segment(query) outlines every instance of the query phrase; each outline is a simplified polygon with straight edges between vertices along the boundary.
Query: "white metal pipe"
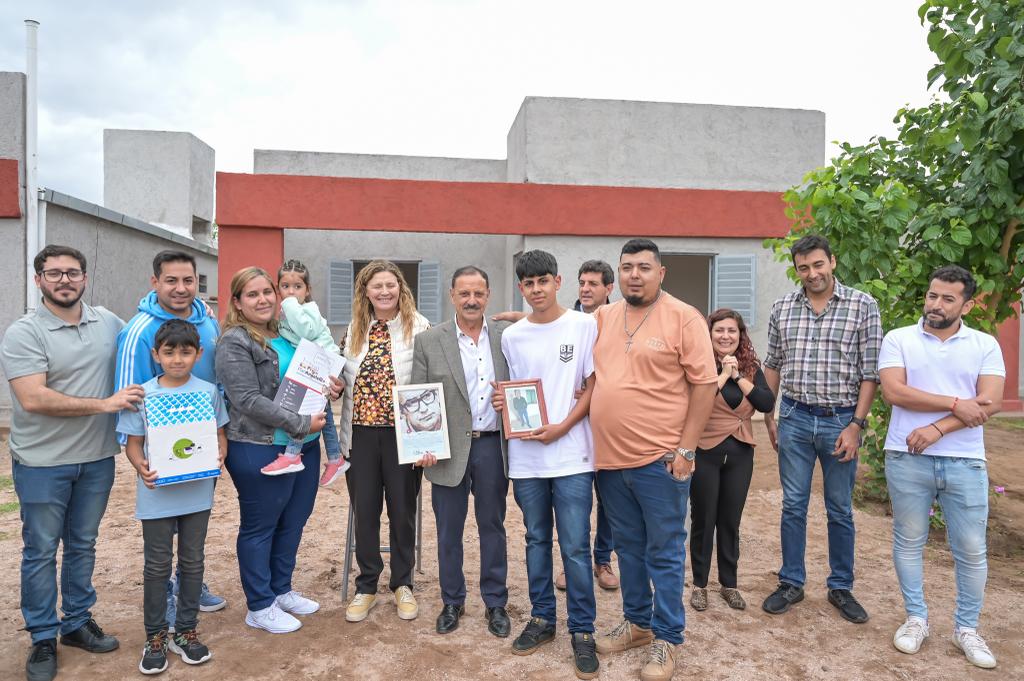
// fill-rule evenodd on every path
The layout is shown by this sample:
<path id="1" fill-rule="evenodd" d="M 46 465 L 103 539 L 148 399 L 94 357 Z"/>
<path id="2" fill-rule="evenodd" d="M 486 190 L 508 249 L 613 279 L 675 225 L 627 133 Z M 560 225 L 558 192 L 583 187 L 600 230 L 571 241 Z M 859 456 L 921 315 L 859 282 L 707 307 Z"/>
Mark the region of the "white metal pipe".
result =
<path id="1" fill-rule="evenodd" d="M 38 146 L 37 127 L 37 33 L 39 22 L 27 18 L 25 22 L 26 30 L 26 110 L 25 175 L 26 220 L 26 311 L 34 311 L 39 296 L 34 281 L 33 259 L 44 244 L 40 240 L 38 212 L 37 150 Z"/>

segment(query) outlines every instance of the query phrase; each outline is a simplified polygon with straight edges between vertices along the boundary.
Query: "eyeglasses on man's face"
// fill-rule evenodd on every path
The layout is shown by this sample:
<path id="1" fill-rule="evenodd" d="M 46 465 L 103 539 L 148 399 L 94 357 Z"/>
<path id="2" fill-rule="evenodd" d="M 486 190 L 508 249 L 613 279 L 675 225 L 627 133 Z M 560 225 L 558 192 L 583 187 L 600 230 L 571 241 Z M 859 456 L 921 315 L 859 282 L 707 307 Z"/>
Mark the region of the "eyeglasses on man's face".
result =
<path id="1" fill-rule="evenodd" d="M 40 273 L 43 279 L 49 283 L 58 283 L 66 276 L 69 282 L 80 282 L 84 280 L 86 274 L 83 270 L 79 269 L 59 270 L 61 269 L 50 269 L 44 270 Z"/>
<path id="2" fill-rule="evenodd" d="M 417 397 L 408 398 L 402 402 L 402 408 L 410 412 L 419 410 L 421 406 L 429 406 L 435 403 L 437 398 L 436 392 L 432 391 L 425 391 Z"/>

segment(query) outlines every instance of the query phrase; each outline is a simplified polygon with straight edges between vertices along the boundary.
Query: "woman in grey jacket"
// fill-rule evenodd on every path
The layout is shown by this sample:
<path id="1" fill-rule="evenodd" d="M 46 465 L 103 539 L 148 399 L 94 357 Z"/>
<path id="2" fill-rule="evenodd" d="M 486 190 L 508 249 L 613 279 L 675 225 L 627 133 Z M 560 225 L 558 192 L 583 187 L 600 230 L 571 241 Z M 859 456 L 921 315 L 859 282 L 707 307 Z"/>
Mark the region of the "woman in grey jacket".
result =
<path id="1" fill-rule="evenodd" d="M 378 580 L 384 566 L 380 552 L 380 522 L 383 500 L 386 495 L 390 533 L 390 588 L 394 593 L 398 616 L 409 621 L 418 615 L 418 607 L 411 590 L 414 561 L 416 498 L 420 490 L 422 470 L 412 465 L 399 465 L 392 402 L 392 387 L 410 383 L 414 336 L 430 327 L 427 320 L 416 311 L 411 292 L 399 268 L 389 261 L 372 261 L 360 271 L 355 282 L 352 319 L 345 342 L 345 391 L 339 435 L 341 450 L 353 464 L 346 475 L 350 499 L 355 511 L 356 555 L 359 573 L 355 581 L 356 595 L 346 609 L 346 619 L 354 623 L 363 620 L 375 605 Z"/>
<path id="2" fill-rule="evenodd" d="M 292 590 L 291 579 L 304 526 L 313 508 L 317 490 L 320 449 L 317 435 L 325 423 L 325 415 L 303 416 L 274 405 L 274 396 L 296 348 L 278 334 L 276 289 L 269 275 L 258 267 L 247 267 L 232 277 L 229 309 L 216 351 L 216 374 L 227 398 L 230 422 L 226 428 L 228 447 L 226 466 L 239 496 L 240 518 L 237 551 L 242 584 L 248 607 L 246 624 L 274 633 L 286 633 L 298 629 L 302 623 L 292 615 L 312 614 L 320 605 Z M 305 471 L 274 477 L 261 474 L 260 469 L 275 459 L 290 438 L 304 439 Z"/>

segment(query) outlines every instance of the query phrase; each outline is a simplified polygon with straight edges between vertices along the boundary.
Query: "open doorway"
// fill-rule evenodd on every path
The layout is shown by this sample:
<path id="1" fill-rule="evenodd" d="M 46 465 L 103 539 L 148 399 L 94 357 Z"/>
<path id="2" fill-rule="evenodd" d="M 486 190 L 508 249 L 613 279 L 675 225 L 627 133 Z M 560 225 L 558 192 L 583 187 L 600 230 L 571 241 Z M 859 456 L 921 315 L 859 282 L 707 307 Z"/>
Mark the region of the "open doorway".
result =
<path id="1" fill-rule="evenodd" d="M 661 258 L 666 271 L 663 288 L 677 298 L 693 306 L 706 317 L 711 310 L 711 280 L 714 255 L 706 254 L 668 254 L 662 253 Z"/>

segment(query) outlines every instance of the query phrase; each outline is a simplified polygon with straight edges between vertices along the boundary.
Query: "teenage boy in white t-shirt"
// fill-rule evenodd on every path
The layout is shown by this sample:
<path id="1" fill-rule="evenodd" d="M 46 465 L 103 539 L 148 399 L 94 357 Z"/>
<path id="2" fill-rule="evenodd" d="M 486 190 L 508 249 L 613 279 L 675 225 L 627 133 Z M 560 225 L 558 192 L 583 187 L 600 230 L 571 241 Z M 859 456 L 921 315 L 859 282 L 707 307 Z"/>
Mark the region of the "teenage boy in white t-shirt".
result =
<path id="1" fill-rule="evenodd" d="M 988 485 L 982 424 L 1001 409 L 1005 370 L 1000 348 L 994 337 L 967 327 L 961 318 L 974 306 L 975 281 L 968 271 L 952 264 L 933 271 L 925 298 L 923 317 L 917 324 L 893 330 L 884 337 L 878 364 L 884 397 L 893 407 L 886 440 L 886 478 L 893 509 L 893 557 L 908 619 L 895 633 L 892 644 L 903 653 L 916 654 L 928 633 L 927 611 L 923 591 L 923 553 L 929 530 L 929 512 L 936 497 L 942 507 L 955 568 L 957 598 L 953 642 L 974 666 L 995 668 L 996 660 L 977 631 L 987 574 L 986 537 L 988 510 Z"/>
<path id="2" fill-rule="evenodd" d="M 593 348 L 597 334 L 596 322 L 591 315 L 566 309 L 557 303 L 557 293 L 561 284 L 554 256 L 538 249 L 521 254 L 515 266 L 520 290 L 533 312 L 504 331 L 501 341 L 511 380 L 541 379 L 549 424 L 536 429 L 521 439 L 508 440 L 509 473 L 526 528 L 526 556 L 532 619 L 512 644 L 514 654 L 527 655 L 555 638 L 556 614 L 552 559 L 553 528 L 557 524 L 560 551 L 567 578 L 568 627 L 571 634 L 576 677 L 587 680 L 597 676 L 599 667 L 593 635 L 596 608 L 590 559 L 590 521 L 594 475 L 593 441 L 587 416 L 593 387 Z M 501 391 L 495 391 L 494 407 L 499 410 L 504 407 Z M 580 385 L 585 386 L 579 400 L 573 394 Z"/>

